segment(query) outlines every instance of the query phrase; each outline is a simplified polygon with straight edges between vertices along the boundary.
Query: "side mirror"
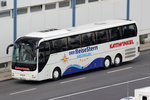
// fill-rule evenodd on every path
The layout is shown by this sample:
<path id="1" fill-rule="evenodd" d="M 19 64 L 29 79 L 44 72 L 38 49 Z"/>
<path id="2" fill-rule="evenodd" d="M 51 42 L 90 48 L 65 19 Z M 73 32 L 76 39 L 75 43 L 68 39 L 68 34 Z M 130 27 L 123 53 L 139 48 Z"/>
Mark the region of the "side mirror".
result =
<path id="1" fill-rule="evenodd" d="M 11 44 L 7 47 L 6 52 L 7 55 L 9 52 L 9 48 L 15 45 Z"/>

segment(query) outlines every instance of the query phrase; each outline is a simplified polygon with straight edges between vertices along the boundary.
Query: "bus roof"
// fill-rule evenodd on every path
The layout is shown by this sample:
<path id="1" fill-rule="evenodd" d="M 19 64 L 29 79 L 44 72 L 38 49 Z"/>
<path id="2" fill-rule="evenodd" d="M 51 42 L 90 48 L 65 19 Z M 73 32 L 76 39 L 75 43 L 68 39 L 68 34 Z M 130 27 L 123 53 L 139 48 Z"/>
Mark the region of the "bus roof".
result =
<path id="1" fill-rule="evenodd" d="M 101 30 L 113 27 L 116 27 L 122 25 L 130 24 L 135 23 L 135 21 L 119 20 L 106 20 L 108 21 L 103 21 L 97 22 L 90 24 L 83 25 L 75 27 L 69 28 L 58 30 L 51 31 L 45 32 L 34 32 L 26 35 L 24 36 L 30 37 L 41 38 L 45 40 L 54 39 L 68 36 L 75 35 L 82 33 L 84 33 L 92 31 Z"/>

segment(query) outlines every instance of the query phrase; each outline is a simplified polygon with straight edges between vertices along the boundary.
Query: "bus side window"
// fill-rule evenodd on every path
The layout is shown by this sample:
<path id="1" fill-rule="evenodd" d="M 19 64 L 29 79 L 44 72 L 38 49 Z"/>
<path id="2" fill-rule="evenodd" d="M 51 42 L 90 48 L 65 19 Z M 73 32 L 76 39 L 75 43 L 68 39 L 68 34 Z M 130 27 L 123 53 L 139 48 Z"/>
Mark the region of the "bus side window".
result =
<path id="1" fill-rule="evenodd" d="M 121 39 L 121 33 L 120 35 L 121 30 L 120 32 L 120 27 L 117 27 L 113 28 L 109 30 L 110 32 L 110 40 L 113 41 Z"/>
<path id="2" fill-rule="evenodd" d="M 51 53 L 55 53 L 63 51 L 66 51 L 67 49 L 67 38 L 62 38 L 60 39 L 52 40 L 51 47 Z"/>
<path id="3" fill-rule="evenodd" d="M 127 26 L 123 26 L 123 38 L 127 38 L 137 36 L 136 26 L 134 25 L 125 25 Z"/>
<path id="4" fill-rule="evenodd" d="M 39 55 L 39 71 L 40 73 L 46 64 L 49 58 L 50 52 L 49 46 L 49 42 L 43 42 L 40 44 Z"/>
<path id="5" fill-rule="evenodd" d="M 88 33 L 82 34 L 82 44 L 83 48 L 85 46 L 93 45 L 94 43 L 94 39 L 95 41 L 94 36 L 94 32 L 92 32 Z"/>
<path id="6" fill-rule="evenodd" d="M 96 39 L 97 43 L 104 43 L 108 41 L 108 31 L 106 30 L 100 30 L 102 31 L 98 31 L 94 32 L 96 33 Z"/>
<path id="7" fill-rule="evenodd" d="M 76 36 L 72 36 L 68 37 L 68 48 L 71 49 L 79 48 L 81 45 L 81 44 L 80 40 L 81 42 L 80 35 L 74 35 Z"/>

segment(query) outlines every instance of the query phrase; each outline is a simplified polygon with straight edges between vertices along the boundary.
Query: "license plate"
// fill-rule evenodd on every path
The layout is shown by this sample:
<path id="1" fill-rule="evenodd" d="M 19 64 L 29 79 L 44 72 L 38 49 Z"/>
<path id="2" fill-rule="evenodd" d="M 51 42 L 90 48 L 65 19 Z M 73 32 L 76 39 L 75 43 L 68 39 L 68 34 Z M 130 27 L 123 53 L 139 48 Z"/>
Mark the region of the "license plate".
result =
<path id="1" fill-rule="evenodd" d="M 20 74 L 20 76 L 25 76 L 25 74 Z"/>

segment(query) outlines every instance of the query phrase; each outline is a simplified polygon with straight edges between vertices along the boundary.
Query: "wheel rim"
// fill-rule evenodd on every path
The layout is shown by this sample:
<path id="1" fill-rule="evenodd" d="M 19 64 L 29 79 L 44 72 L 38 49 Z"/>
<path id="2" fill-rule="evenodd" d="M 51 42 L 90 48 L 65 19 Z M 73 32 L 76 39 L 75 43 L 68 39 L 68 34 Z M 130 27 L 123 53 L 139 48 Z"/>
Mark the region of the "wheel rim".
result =
<path id="1" fill-rule="evenodd" d="M 107 59 L 105 61 L 105 66 L 107 69 L 110 65 L 110 61 L 111 60 Z"/>
<path id="2" fill-rule="evenodd" d="M 120 60 L 121 61 L 119 57 L 116 57 L 115 60 L 115 64 L 120 64 Z"/>
<path id="3" fill-rule="evenodd" d="M 53 75 L 56 80 L 59 76 L 59 73 L 56 69 L 53 74 Z"/>

